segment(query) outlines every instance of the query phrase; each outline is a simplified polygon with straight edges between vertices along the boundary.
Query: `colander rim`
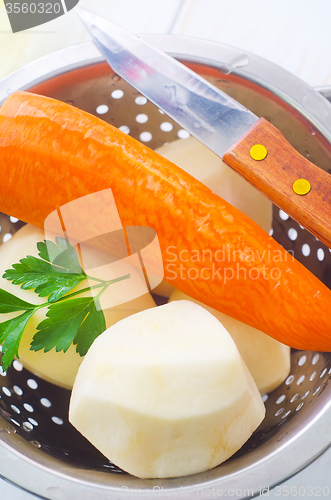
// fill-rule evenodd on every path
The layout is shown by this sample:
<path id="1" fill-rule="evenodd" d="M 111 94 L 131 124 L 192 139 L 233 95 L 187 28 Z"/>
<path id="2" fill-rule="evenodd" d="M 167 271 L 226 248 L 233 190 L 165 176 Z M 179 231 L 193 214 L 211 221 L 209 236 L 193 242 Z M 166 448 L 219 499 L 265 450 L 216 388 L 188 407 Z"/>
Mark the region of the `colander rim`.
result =
<path id="1" fill-rule="evenodd" d="M 240 485 L 245 485 L 245 489 L 254 491 L 254 496 L 259 495 L 259 488 L 272 487 L 283 482 L 307 466 L 331 446 L 331 429 L 329 424 L 331 413 L 331 400 L 305 430 L 299 433 L 284 445 L 280 444 L 278 448 L 265 459 L 256 461 L 252 466 L 235 473 L 202 482 L 188 478 L 183 478 L 184 487 L 191 491 L 215 488 L 230 489 Z M 145 488 L 151 488 L 150 483 L 145 481 L 141 482 L 141 487 L 126 491 L 120 488 L 86 481 L 41 465 L 13 449 L 0 440 L 0 448 L 1 474 L 8 480 L 26 490 L 45 498 L 57 499 L 62 490 L 70 498 L 78 496 L 83 500 L 94 497 L 97 493 L 100 499 L 109 498 L 110 493 L 123 497 L 146 498 Z M 234 72 L 258 83 L 284 100 L 309 119 L 326 140 L 331 144 L 331 105 L 320 93 L 284 69 L 258 56 L 245 52 L 249 58 L 249 65 L 244 68 L 237 68 Z M 45 80 L 87 65 L 103 62 L 104 60 L 92 42 L 86 42 L 56 52 L 35 61 L 11 74 L 0 82 L 0 105 L 9 94 L 17 90 L 26 90 Z M 227 63 L 242 54 L 242 50 L 215 42 L 185 36 L 163 35 L 148 35 L 143 37 L 162 50 L 180 59 L 218 67 Z M 180 488 L 171 486 L 177 483 L 171 480 L 163 491 L 159 491 L 152 497 L 157 498 L 173 497 Z M 309 90 L 309 100 L 303 104 L 302 95 Z M 326 106 L 330 111 L 328 115 L 319 111 Z M 256 478 L 260 478 L 258 487 Z"/>

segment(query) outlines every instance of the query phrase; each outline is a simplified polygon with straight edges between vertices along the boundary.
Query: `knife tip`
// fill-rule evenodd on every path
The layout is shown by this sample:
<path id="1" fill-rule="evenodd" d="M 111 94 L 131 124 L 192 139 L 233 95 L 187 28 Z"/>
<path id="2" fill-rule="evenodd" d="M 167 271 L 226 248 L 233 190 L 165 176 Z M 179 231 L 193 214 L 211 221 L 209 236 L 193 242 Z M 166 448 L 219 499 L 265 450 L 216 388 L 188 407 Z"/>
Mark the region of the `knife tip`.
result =
<path id="1" fill-rule="evenodd" d="M 96 14 L 90 10 L 84 7 L 82 7 L 79 5 L 77 5 L 75 9 L 76 12 L 80 18 L 84 23 L 85 24 L 86 22 L 90 23 L 92 18 L 96 16 Z"/>

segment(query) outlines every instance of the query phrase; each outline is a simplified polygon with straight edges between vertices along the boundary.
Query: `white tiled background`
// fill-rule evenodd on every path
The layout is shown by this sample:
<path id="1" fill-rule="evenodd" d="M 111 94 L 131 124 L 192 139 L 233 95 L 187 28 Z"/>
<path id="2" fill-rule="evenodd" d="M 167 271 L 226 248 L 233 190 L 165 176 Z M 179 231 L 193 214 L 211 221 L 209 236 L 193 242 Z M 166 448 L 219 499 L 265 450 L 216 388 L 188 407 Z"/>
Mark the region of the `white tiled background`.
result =
<path id="1" fill-rule="evenodd" d="M 188 35 L 216 41 L 235 46 L 268 59 L 292 72 L 313 86 L 331 85 L 331 0 L 157 0 L 81 0 L 80 4 L 92 9 L 136 33 L 155 33 Z M 12 71 L 37 58 L 66 46 L 88 40 L 89 36 L 73 11 L 45 25 L 20 33 L 12 34 L 2 1 L 0 0 L 0 79 Z M 289 487 L 294 486 L 329 486 L 331 495 L 331 452 L 330 450 L 311 465 L 286 483 Z M 0 479 L 0 500 L 31 500 L 36 497 L 22 491 Z M 286 498 L 276 490 L 269 492 L 269 498 Z M 307 495 L 299 498 L 311 498 Z"/>

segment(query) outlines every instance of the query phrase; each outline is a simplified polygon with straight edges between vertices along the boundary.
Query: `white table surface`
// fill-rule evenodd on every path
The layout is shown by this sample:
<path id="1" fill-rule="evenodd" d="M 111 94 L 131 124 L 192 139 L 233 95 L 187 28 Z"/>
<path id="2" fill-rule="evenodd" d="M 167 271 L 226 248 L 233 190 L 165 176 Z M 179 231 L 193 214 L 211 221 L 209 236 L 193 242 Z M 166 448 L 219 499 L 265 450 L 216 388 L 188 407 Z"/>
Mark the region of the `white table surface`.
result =
<path id="1" fill-rule="evenodd" d="M 313 86 L 331 85 L 331 0 L 218 0 L 81 0 L 80 4 L 92 9 L 136 33 L 155 33 L 188 35 L 225 43 L 259 55 L 287 69 Z M 39 57 L 67 46 L 89 40 L 89 36 L 73 11 L 45 25 L 16 34 L 12 34 L 3 6 L 2 0 L 0 0 L 0 79 L 12 71 Z M 284 484 L 290 487 L 306 486 L 306 495 L 297 498 L 310 498 L 308 486 L 330 487 L 331 498 L 331 449 L 309 466 Z M 0 500 L 31 500 L 35 497 L 0 479 Z M 286 488 L 281 490 L 269 491 L 268 498 L 286 498 Z"/>

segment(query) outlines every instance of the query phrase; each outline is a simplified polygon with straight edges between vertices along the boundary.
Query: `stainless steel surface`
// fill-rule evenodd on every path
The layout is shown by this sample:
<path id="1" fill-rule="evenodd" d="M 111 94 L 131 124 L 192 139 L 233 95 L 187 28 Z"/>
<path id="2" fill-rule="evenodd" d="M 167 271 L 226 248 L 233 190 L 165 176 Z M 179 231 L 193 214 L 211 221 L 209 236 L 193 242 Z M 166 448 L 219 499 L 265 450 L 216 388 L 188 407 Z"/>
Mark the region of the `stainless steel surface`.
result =
<path id="1" fill-rule="evenodd" d="M 331 386 L 329 382 L 331 374 L 331 358 L 329 354 L 293 351 L 291 377 L 266 399 L 267 417 L 245 446 L 230 460 L 206 473 L 170 480 L 140 480 L 120 471 L 95 451 L 67 422 L 68 392 L 39 379 L 16 364 L 0 377 L 0 474 L 25 489 L 54 500 L 78 498 L 82 499 L 137 498 L 171 498 L 185 495 L 189 498 L 211 494 L 212 489 L 225 491 L 240 489 L 244 498 L 251 489 L 258 495 L 259 489 L 279 483 L 307 465 L 324 451 L 331 444 Z M 149 39 L 162 50 L 175 55 L 216 86 L 227 92 L 257 115 L 265 114 L 303 155 L 306 150 L 314 162 L 327 170 L 331 160 L 331 106 L 325 98 L 289 73 L 255 56 L 219 44 L 189 38 L 158 36 Z M 23 68 L 0 83 L 0 101 L 4 100 L 9 93 L 19 88 L 30 89 L 63 100 L 97 115 L 100 104 L 106 106 L 109 110 L 100 117 L 116 126 L 130 129 L 130 134 L 139 139 L 151 139 L 146 143 L 154 148 L 177 138 L 181 128 L 150 103 L 141 98 L 135 89 L 119 78 L 102 60 L 93 44 L 88 43 L 59 52 Z M 275 207 L 273 225 L 274 237 L 330 287 L 331 254 L 328 249 Z M 19 222 L 11 222 L 8 216 L 1 216 L 2 235 L 14 233 Z M 161 126 L 165 121 L 174 127 L 168 132 L 162 130 Z M 139 123 L 136 118 L 141 113 L 147 117 L 146 123 Z M 47 398 L 52 406 L 44 407 L 40 398 Z"/>
<path id="2" fill-rule="evenodd" d="M 115 72 L 204 144 L 221 157 L 258 119 L 255 115 L 237 102 L 173 58 L 157 49 L 142 39 L 106 19 L 101 17 L 86 9 L 77 6 L 77 11 L 100 51 Z"/>

